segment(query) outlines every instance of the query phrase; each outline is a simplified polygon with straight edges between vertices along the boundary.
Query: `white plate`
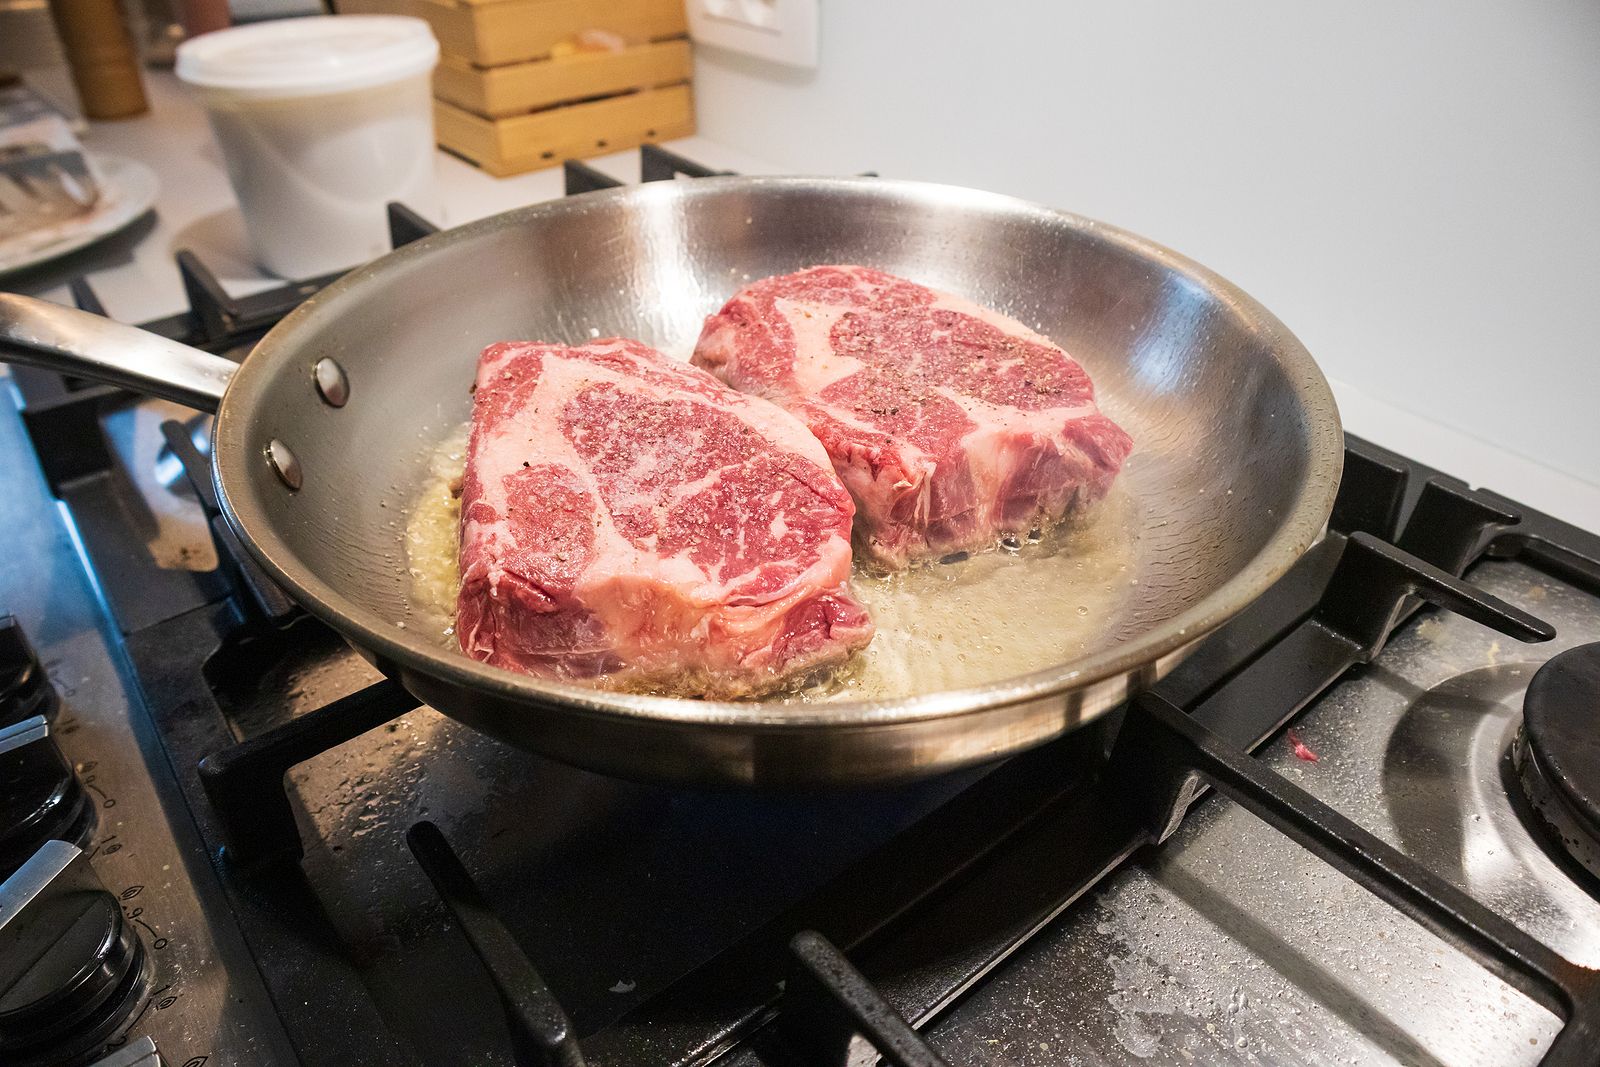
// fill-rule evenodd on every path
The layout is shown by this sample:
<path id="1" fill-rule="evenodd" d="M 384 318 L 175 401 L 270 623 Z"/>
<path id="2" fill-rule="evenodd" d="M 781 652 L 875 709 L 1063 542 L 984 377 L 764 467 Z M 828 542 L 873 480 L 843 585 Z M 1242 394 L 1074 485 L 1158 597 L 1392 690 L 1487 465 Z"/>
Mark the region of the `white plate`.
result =
<path id="1" fill-rule="evenodd" d="M 155 204 L 159 184 L 154 173 L 142 163 L 116 156 L 97 156 L 96 161 L 101 178 L 102 197 L 91 212 L 51 227 L 28 232 L 11 239 L 0 240 L 0 275 L 40 264 L 82 248 L 122 229 L 143 215 Z"/>

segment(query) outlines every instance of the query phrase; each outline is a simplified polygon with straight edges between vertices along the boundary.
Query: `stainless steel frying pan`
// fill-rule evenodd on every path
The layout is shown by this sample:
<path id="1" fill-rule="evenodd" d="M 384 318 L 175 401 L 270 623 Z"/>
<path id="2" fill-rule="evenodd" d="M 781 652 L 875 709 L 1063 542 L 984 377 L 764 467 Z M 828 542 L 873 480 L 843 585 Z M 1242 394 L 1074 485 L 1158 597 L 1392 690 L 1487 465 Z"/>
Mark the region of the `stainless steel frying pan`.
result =
<path id="1" fill-rule="evenodd" d="M 1273 316 L 1229 283 L 1185 258 L 1121 230 L 1040 206 L 963 189 L 872 179 L 714 178 L 605 191 L 529 207 L 425 238 L 356 271 L 308 301 L 275 328 L 241 366 L 93 316 L 18 296 L 0 295 L 0 358 L 58 368 L 215 411 L 215 483 L 227 518 L 251 553 L 301 603 L 427 704 L 505 741 L 585 767 L 635 777 L 744 783 L 846 783 L 914 777 L 1019 750 L 1075 728 L 1161 676 L 1199 639 L 1264 591 L 1320 535 L 1332 505 L 1343 455 L 1340 425 L 1328 386 L 1307 352 Z M 1139 512 L 1138 586 L 1108 648 L 996 684 L 893 701 L 800 705 L 718 702 L 612 693 L 486 667 L 405 627 L 409 586 L 399 513 L 423 478 L 433 444 L 468 417 L 475 356 L 487 342 L 521 338 L 581 342 L 599 334 L 633 336 L 670 352 L 688 352 L 705 317 L 746 281 L 823 262 L 870 264 L 1003 310 L 1050 336 L 1090 367 L 1107 411 L 1132 432 L 1137 447 L 1122 476 Z"/>

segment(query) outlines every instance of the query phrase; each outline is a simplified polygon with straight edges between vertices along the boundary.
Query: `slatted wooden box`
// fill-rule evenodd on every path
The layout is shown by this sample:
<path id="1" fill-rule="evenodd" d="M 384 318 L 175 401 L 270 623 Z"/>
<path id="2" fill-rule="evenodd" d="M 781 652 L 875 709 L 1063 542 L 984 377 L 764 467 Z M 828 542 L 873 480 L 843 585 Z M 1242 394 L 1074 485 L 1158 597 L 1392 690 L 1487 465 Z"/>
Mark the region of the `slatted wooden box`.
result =
<path id="1" fill-rule="evenodd" d="M 601 30 L 620 35 L 629 45 L 686 36 L 688 30 L 684 0 L 415 0 L 415 12 L 429 21 L 445 53 L 480 67 L 494 67 L 548 57 L 557 45 L 586 30 Z"/>
<path id="2" fill-rule="evenodd" d="M 338 0 L 340 12 L 393 12 L 426 18 L 441 43 L 442 57 L 434 78 L 436 132 L 440 145 L 500 177 L 693 133 L 692 62 L 683 0 Z M 596 29 L 622 39 L 622 51 L 558 54 L 581 33 Z"/>
<path id="3" fill-rule="evenodd" d="M 477 115 L 442 100 L 434 101 L 436 132 L 440 145 L 467 158 L 495 176 L 507 176 L 558 164 L 564 159 L 585 158 L 644 144 L 687 136 L 694 132 L 692 94 L 687 84 L 614 96 L 496 119 Z"/>
<path id="4" fill-rule="evenodd" d="M 631 46 L 619 53 L 585 53 L 484 68 L 452 55 L 444 55 L 434 77 L 435 97 L 465 111 L 488 118 L 503 118 L 559 104 L 645 89 L 687 84 L 693 68 L 688 40 L 674 39 Z"/>

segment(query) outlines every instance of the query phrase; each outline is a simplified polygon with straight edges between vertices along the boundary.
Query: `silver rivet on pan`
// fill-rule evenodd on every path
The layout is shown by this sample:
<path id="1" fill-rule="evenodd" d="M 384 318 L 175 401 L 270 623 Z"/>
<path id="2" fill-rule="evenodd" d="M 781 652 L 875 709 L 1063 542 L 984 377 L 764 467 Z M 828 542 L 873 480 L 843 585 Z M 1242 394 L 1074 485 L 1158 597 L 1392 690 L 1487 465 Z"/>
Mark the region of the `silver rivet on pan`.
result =
<path id="1" fill-rule="evenodd" d="M 347 403 L 349 396 L 348 380 L 341 366 L 333 358 L 325 357 L 318 360 L 313 369 L 315 385 L 323 400 L 333 407 L 342 407 Z"/>
<path id="2" fill-rule="evenodd" d="M 266 451 L 267 460 L 280 481 L 291 490 L 299 490 L 304 482 L 300 462 L 288 446 L 278 439 L 274 438 L 268 444 Z"/>

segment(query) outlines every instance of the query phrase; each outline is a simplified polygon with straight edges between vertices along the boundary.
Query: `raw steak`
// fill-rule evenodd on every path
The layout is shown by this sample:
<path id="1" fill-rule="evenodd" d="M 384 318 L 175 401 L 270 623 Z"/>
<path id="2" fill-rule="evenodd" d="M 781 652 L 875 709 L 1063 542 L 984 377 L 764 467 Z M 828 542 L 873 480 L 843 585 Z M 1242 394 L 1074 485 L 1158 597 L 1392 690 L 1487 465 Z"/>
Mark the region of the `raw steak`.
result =
<path id="1" fill-rule="evenodd" d="M 579 347 L 534 343 L 492 344 L 480 357 L 462 500 L 460 591 L 457 624 L 461 647 L 475 659 L 534 674 L 725 697 L 770 691 L 811 668 L 841 661 L 872 638 L 871 619 L 849 592 L 852 504 L 817 441 L 793 417 L 766 401 L 732 391 L 704 372 L 629 339 L 604 339 Z"/>
<path id="2" fill-rule="evenodd" d="M 953 296 L 862 266 L 820 266 L 748 285 L 705 323 L 693 360 L 738 389 L 775 401 L 800 418 L 818 436 L 858 507 L 858 537 L 882 565 L 899 568 L 912 559 L 992 546 L 1000 538 L 1052 523 L 1103 497 L 1132 447 L 1131 437 L 1097 409 L 1092 383 L 1082 367 L 1057 346 L 1012 319 Z"/>

